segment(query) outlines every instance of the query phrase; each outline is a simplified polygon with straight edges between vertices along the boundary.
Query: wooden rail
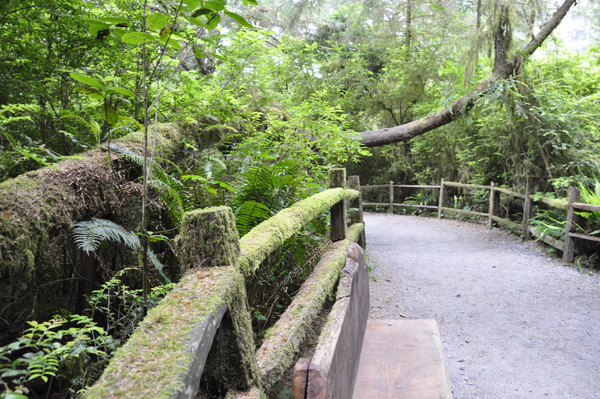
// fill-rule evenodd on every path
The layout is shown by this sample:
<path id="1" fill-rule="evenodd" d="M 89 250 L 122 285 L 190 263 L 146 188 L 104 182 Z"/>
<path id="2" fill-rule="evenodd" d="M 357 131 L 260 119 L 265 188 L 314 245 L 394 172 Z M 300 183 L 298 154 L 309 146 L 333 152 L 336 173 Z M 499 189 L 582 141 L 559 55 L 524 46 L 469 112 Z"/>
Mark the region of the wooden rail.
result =
<path id="1" fill-rule="evenodd" d="M 440 185 L 397 185 L 391 182 L 387 185 L 362 186 L 360 190 L 365 190 L 377 188 L 389 188 L 389 202 L 364 202 L 363 206 L 384 206 L 388 208 L 388 213 L 393 213 L 393 207 L 397 206 L 430 209 L 438 209 L 438 218 L 442 218 L 443 212 L 449 212 L 472 216 L 487 217 L 490 225 L 496 224 L 509 229 L 518 234 L 522 235 L 525 240 L 535 238 L 544 242 L 563 252 L 563 260 L 571 262 L 574 257 L 574 238 L 600 242 L 600 238 L 574 232 L 577 221 L 577 214 L 574 210 L 593 212 L 600 212 L 600 206 L 586 204 L 579 202 L 579 190 L 575 188 L 570 188 L 570 197 L 568 201 L 552 198 L 534 195 L 538 186 L 535 178 L 528 177 L 525 195 L 496 185 L 492 182 L 489 186 L 445 181 L 441 179 Z M 545 235 L 530 225 L 529 221 L 534 215 L 534 202 L 538 202 L 567 212 L 567 224 L 565 228 L 565 237 L 564 241 Z M 446 191 L 445 187 L 454 187 L 475 190 L 481 189 L 490 190 L 490 202 L 488 212 L 482 212 L 452 208 L 444 206 Z M 394 187 L 425 189 L 439 189 L 438 205 L 422 205 L 399 203 L 394 202 Z M 509 195 L 516 198 L 523 199 L 523 221 L 520 223 L 500 217 L 500 194 Z"/>
<path id="2" fill-rule="evenodd" d="M 271 388 L 293 364 L 295 356 L 326 299 L 333 291 L 345 264 L 351 242 L 358 242 L 366 246 L 359 181 L 357 176 L 350 177 L 347 186 L 344 168 L 330 171 L 330 189 L 295 204 L 255 227 L 240 240 L 236 229 L 233 211 L 227 207 L 209 208 L 186 213 L 175 245 L 185 275 L 173 290 L 150 312 L 126 344 L 118 350 L 98 382 L 86 392 L 85 398 L 194 398 L 199 388 L 201 376 L 222 392 L 228 392 L 227 399 L 251 397 L 266 399 L 265 391 Z M 282 316 L 269 331 L 259 349 L 255 350 L 250 313 L 246 299 L 245 279 L 253 275 L 270 253 L 309 222 L 320 216 L 327 209 L 331 210 L 331 244 Z M 351 225 L 347 227 L 346 209 L 348 200 L 352 209 L 349 213 Z"/>

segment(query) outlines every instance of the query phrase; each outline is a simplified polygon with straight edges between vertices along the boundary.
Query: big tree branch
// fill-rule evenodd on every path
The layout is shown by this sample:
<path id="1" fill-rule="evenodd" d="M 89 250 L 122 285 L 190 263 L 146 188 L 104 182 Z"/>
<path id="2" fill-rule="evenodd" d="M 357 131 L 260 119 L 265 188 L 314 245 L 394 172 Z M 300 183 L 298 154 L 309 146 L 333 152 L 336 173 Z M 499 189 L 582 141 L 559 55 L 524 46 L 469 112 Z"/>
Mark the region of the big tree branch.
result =
<path id="1" fill-rule="evenodd" d="M 539 33 L 528 43 L 508 62 L 502 56 L 502 60 L 498 66 L 498 57 L 496 57 L 496 68 L 491 77 L 481 82 L 472 92 L 461 97 L 448 108 L 438 111 L 423 118 L 395 127 L 358 133 L 362 144 L 368 147 L 375 147 L 408 140 L 412 138 L 423 134 L 454 121 L 466 114 L 472 109 L 476 101 L 499 79 L 505 79 L 513 75 L 518 68 L 549 36 L 560 23 L 576 0 L 566 0 L 542 27 Z M 503 44 L 504 36 L 504 30 L 500 26 L 497 32 L 496 52 L 504 52 Z M 501 39 L 498 35 L 502 35 Z"/>

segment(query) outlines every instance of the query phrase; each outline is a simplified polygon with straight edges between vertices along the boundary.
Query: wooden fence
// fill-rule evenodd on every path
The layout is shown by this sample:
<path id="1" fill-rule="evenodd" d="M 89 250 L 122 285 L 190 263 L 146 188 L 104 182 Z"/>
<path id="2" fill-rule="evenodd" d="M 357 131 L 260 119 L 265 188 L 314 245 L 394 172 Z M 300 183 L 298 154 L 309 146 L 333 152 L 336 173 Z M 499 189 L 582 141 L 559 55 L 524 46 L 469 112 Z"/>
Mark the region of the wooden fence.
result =
<path id="1" fill-rule="evenodd" d="M 600 238 L 584 234 L 576 233 L 577 219 L 577 211 L 600 212 L 600 206 L 585 204 L 580 202 L 580 191 L 576 188 L 570 188 L 568 201 L 546 197 L 535 196 L 534 193 L 537 189 L 536 178 L 528 177 L 525 195 L 498 186 L 492 182 L 489 186 L 485 185 L 466 184 L 441 180 L 440 185 L 396 185 L 390 181 L 388 185 L 380 185 L 362 186 L 361 190 L 376 188 L 389 188 L 389 202 L 377 203 L 363 202 L 363 206 L 383 206 L 388 208 L 388 213 L 393 213 L 393 207 L 410 207 L 437 210 L 438 218 L 442 217 L 443 211 L 488 218 L 490 225 L 496 224 L 512 230 L 518 234 L 522 234 L 525 240 L 535 237 L 563 252 L 563 260 L 571 262 L 574 257 L 574 238 L 600 242 Z M 542 235 L 535 227 L 530 225 L 529 221 L 534 215 L 534 202 L 540 202 L 550 207 L 559 209 L 567 212 L 567 221 L 565 229 L 565 241 L 559 240 L 548 235 Z M 490 200 L 488 213 L 447 207 L 445 206 L 446 187 L 453 187 L 474 190 L 490 190 Z M 401 203 L 396 203 L 394 199 L 394 188 L 433 189 L 439 189 L 438 205 L 421 205 Z M 520 223 L 500 217 L 500 194 L 504 194 L 523 200 L 523 221 Z"/>
<path id="2" fill-rule="evenodd" d="M 330 170 L 330 189 L 298 202 L 257 226 L 242 238 L 238 238 L 233 212 L 227 206 L 198 210 L 186 214 L 175 244 L 185 275 L 173 290 L 146 317 L 126 344 L 118 350 L 98 382 L 85 393 L 85 398 L 194 398 L 202 377 L 228 398 L 266 398 L 265 394 L 294 363 L 300 345 L 308 334 L 315 319 L 327 297 L 332 293 L 345 264 L 351 242 L 358 242 L 364 247 L 365 241 L 359 178 L 351 176 L 346 183 L 345 169 Z M 331 216 L 331 244 L 280 319 L 268 331 L 260 348 L 256 350 L 251 327 L 251 318 L 246 299 L 245 279 L 253 275 L 271 252 L 329 208 Z M 350 226 L 347 226 L 346 211 L 349 207 Z"/>

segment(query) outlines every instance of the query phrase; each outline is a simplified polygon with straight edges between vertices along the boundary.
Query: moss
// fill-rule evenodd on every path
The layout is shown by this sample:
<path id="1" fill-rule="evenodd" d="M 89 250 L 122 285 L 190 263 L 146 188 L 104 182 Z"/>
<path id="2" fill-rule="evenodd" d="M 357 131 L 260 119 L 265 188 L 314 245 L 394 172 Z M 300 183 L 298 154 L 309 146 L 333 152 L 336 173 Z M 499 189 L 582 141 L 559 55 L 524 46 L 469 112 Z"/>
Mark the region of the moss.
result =
<path id="1" fill-rule="evenodd" d="M 250 276 L 256 271 L 260 264 L 271 252 L 308 223 L 340 201 L 346 199 L 348 195 L 355 195 L 354 190 L 345 190 L 341 188 L 330 189 L 298 202 L 290 207 L 283 210 L 273 217 L 260 224 L 253 229 L 240 240 L 241 253 L 240 266 L 245 276 Z"/>
<path id="2" fill-rule="evenodd" d="M 135 230 L 139 223 L 139 185 L 128 181 L 124 170 L 111 170 L 104 160 L 107 153 L 99 148 L 82 154 L 79 158 L 66 159 L 50 167 L 27 173 L 10 180 L 0 183 L 0 303 L 12 305 L 0 309 L 0 316 L 11 324 L 24 321 L 33 303 L 33 283 L 46 288 L 40 289 L 40 317 L 48 317 L 59 307 L 67 308 L 66 298 L 61 297 L 63 289 L 49 283 L 60 281 L 71 275 L 73 262 L 71 252 L 72 245 L 71 230 L 75 223 L 95 217 L 113 220 L 129 230 Z M 164 156 L 171 157 L 182 144 L 182 135 L 175 124 L 159 125 L 158 139 Z M 122 147 L 140 154 L 141 133 L 135 133 L 113 142 L 115 146 Z"/>
<path id="3" fill-rule="evenodd" d="M 360 238 L 361 234 L 364 230 L 364 223 L 356 223 L 352 225 L 347 229 L 347 239 L 352 242 L 358 242 Z"/>
<path id="4" fill-rule="evenodd" d="M 218 267 L 220 268 L 203 269 L 186 275 L 173 291 L 166 296 L 156 308 L 152 309 L 125 346 L 119 349 L 100 379 L 96 384 L 87 391 L 85 398 L 167 398 L 183 389 L 182 375 L 190 365 L 192 354 L 185 349 L 191 344 L 186 340 L 194 326 L 202 324 L 210 314 L 215 314 L 222 305 L 237 294 L 243 278 L 235 267 Z"/>
<path id="5" fill-rule="evenodd" d="M 247 392 L 231 391 L 226 394 L 225 399 L 268 399 L 267 395 L 260 389 L 255 387 L 251 389 L 251 390 Z"/>
<path id="6" fill-rule="evenodd" d="M 185 214 L 181 227 L 180 232 L 175 241 L 178 255 L 184 272 L 191 267 L 197 267 L 230 266 L 236 264 L 239 256 L 239 237 L 235 225 L 235 217 L 229 207 L 224 206 L 196 210 Z"/>
<path id="7" fill-rule="evenodd" d="M 348 249 L 350 245 L 350 240 L 343 240 L 331 244 L 330 248 L 315 268 L 313 272 L 302 286 L 291 304 L 266 336 L 256 355 L 259 367 L 267 389 L 280 379 L 288 368 L 293 365 L 300 346 L 310 330 L 313 323 L 327 297 L 333 290 L 346 261 Z"/>

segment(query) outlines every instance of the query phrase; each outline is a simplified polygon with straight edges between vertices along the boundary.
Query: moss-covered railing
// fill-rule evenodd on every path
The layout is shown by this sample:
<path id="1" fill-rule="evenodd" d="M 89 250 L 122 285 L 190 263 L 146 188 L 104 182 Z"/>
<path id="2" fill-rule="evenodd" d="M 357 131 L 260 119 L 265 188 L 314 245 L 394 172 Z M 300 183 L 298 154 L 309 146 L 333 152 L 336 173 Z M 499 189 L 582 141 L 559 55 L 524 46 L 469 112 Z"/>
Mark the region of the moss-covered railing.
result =
<path id="1" fill-rule="evenodd" d="M 186 214 L 175 244 L 185 275 L 173 290 L 147 316 L 127 343 L 116 354 L 98 382 L 85 393 L 85 398 L 193 398 L 198 391 L 201 377 L 229 398 L 266 398 L 265 392 L 294 364 L 299 348 L 328 295 L 332 293 L 345 264 L 350 243 L 355 241 L 365 247 L 364 228 L 358 176 L 348 178 L 348 189 L 344 168 L 330 171 L 330 189 L 294 204 L 256 227 L 240 240 L 235 225 L 234 215 L 229 207 L 221 207 L 197 210 Z M 250 315 L 246 299 L 245 278 L 253 275 L 267 256 L 287 239 L 328 209 L 331 209 L 331 244 L 278 322 L 269 330 L 260 348 L 255 350 Z M 351 225 L 347 228 L 346 211 L 349 207 Z"/>

